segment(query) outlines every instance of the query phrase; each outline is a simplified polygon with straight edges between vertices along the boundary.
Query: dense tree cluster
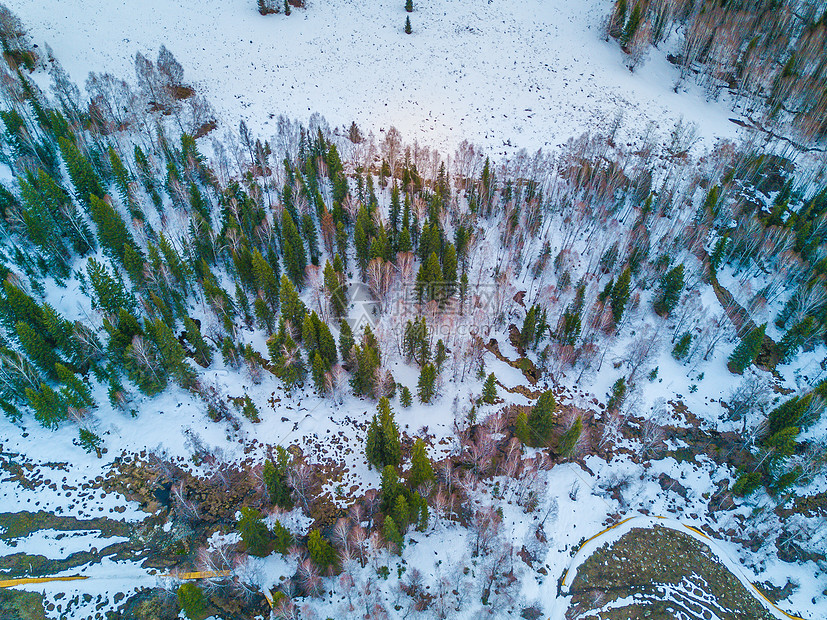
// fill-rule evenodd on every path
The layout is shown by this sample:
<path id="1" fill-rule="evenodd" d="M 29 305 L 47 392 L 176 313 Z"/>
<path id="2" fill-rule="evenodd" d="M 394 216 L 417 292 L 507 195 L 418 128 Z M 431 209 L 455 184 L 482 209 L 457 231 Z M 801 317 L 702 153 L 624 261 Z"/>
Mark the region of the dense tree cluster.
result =
<path id="1" fill-rule="evenodd" d="M 717 98 L 721 90 L 727 89 L 732 93 L 734 104 L 749 109 L 762 108 L 764 118 L 781 126 L 790 118 L 797 134 L 807 139 L 822 140 L 827 134 L 825 116 L 827 76 L 824 71 L 824 58 L 827 50 L 827 10 L 819 0 L 759 0 L 755 2 L 695 2 L 684 0 L 616 0 L 607 23 L 607 37 L 614 37 L 629 55 L 631 68 L 641 61 L 650 45 L 657 46 L 668 38 L 677 25 L 681 27 L 682 43 L 679 54 L 672 60 L 681 67 L 681 80 L 694 72 L 711 97 Z"/>

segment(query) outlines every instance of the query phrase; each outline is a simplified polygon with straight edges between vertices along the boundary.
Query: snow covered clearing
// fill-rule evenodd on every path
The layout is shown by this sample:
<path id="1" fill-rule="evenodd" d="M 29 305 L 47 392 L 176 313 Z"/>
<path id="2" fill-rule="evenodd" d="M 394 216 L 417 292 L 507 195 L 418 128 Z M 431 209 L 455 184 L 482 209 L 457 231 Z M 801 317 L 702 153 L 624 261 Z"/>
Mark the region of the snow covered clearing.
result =
<path id="1" fill-rule="evenodd" d="M 627 138 L 637 141 L 650 121 L 659 133 L 668 133 L 679 119 L 695 124 L 708 146 L 718 139 L 738 136 L 738 127 L 727 119 L 735 115 L 720 103 L 708 101 L 694 85 L 673 91 L 680 72 L 666 61 L 665 52 L 655 51 L 646 63 L 630 73 L 616 44 L 603 41 L 603 25 L 612 5 L 605 0 L 530 0 L 516 3 L 505 0 L 435 0 L 415 3 L 412 36 L 402 33 L 406 14 L 401 1 L 309 0 L 307 9 L 262 17 L 251 0 L 64 0 L 54 4 L 33 0 L 12 0 L 8 6 L 24 17 L 37 44 L 48 43 L 74 80 L 82 83 L 90 71 L 109 72 L 132 81 L 136 51 L 153 57 L 164 44 L 184 65 L 186 80 L 204 92 L 227 127 L 235 128 L 241 118 L 265 138 L 276 133 L 275 119 L 280 115 L 304 121 L 317 111 L 333 126 L 348 126 L 352 121 L 381 139 L 381 132 L 395 125 L 406 141 L 450 152 L 464 139 L 483 147 L 493 155 L 558 146 L 581 133 L 610 125 L 621 112 L 627 126 L 636 128 Z"/>

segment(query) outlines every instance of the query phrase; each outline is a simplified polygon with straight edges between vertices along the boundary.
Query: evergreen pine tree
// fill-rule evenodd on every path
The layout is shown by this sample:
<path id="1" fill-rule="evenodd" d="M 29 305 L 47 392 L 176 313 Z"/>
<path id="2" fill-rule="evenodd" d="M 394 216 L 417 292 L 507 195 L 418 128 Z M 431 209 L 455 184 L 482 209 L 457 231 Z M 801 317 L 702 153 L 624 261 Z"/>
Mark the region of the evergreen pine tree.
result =
<path id="1" fill-rule="evenodd" d="M 3 325 L 11 331 L 15 329 L 18 322 L 24 322 L 40 333 L 46 331 L 42 309 L 34 299 L 18 287 L 7 280 L 2 284 L 5 293 L 5 297 L 0 304 L 0 314 L 2 314 Z"/>
<path id="2" fill-rule="evenodd" d="M 406 0 L 405 4 L 405 8 L 406 12 L 410 13 L 413 12 L 413 1 L 411 0 Z"/>
<path id="3" fill-rule="evenodd" d="M 816 324 L 815 319 L 811 316 L 806 316 L 787 331 L 778 343 L 777 350 L 780 363 L 785 364 L 791 362 L 800 348 L 816 331 Z"/>
<path id="4" fill-rule="evenodd" d="M 290 214 L 289 210 L 285 209 L 282 214 L 281 227 L 283 243 L 284 263 L 285 270 L 290 279 L 297 287 L 301 288 L 304 281 L 304 273 L 307 263 L 307 259 L 303 241 L 294 221 Z"/>
<path id="5" fill-rule="evenodd" d="M 119 273 L 115 271 L 114 277 L 105 266 L 91 257 L 87 264 L 87 271 L 93 291 L 92 306 L 110 314 L 117 314 L 122 307 L 133 313 L 137 307 L 137 301 L 128 291 Z"/>
<path id="6" fill-rule="evenodd" d="M 578 416 L 570 428 L 563 433 L 558 443 L 557 452 L 562 456 L 567 456 L 571 455 L 580 437 L 582 430 L 582 419 Z"/>
<path id="7" fill-rule="evenodd" d="M 768 417 L 768 424 L 767 435 L 771 436 L 788 427 L 799 427 L 803 426 L 802 419 L 812 400 L 812 393 L 802 397 L 796 396 L 786 401 L 771 411 Z"/>
<path id="8" fill-rule="evenodd" d="M 78 200 L 86 206 L 90 206 L 90 196 L 103 197 L 105 193 L 101 186 L 100 180 L 89 161 L 82 155 L 75 142 L 61 136 L 58 140 L 62 156 L 66 164 Z"/>
<path id="9" fill-rule="evenodd" d="M 672 356 L 679 361 L 683 360 L 687 356 L 692 340 L 693 336 L 691 332 L 688 331 L 683 333 L 674 346 L 672 352 Z"/>
<path id="10" fill-rule="evenodd" d="M 758 489 L 761 484 L 762 478 L 761 473 L 757 471 L 751 472 L 741 472 L 731 489 L 731 492 L 735 495 L 741 497 L 745 497 L 750 495 Z"/>
<path id="11" fill-rule="evenodd" d="M 610 295 L 611 301 L 611 306 L 613 318 L 615 325 L 619 324 L 625 311 L 625 307 L 628 301 L 631 291 L 630 287 L 631 283 L 631 269 L 628 265 L 621 273 L 617 281 L 612 287 Z"/>
<path id="12" fill-rule="evenodd" d="M 315 325 L 309 313 L 305 313 L 301 326 L 301 340 L 308 354 L 308 359 L 312 360 L 314 354 L 318 347 L 318 337 L 316 333 Z"/>
<path id="13" fill-rule="evenodd" d="M 45 303 L 42 307 L 42 324 L 45 329 L 44 338 L 48 340 L 80 369 L 87 367 L 92 360 L 87 352 L 81 350 L 81 346 L 74 332 L 75 326 L 63 317 L 49 304 Z"/>
<path id="14" fill-rule="evenodd" d="M 101 451 L 102 439 L 96 433 L 84 428 L 80 428 L 79 431 L 78 443 L 83 448 L 86 453 L 90 453 L 95 452 L 99 458 L 102 456 Z"/>
<path id="15" fill-rule="evenodd" d="M 413 252 L 413 247 L 411 237 L 410 229 L 408 226 L 404 226 L 399 236 L 398 247 L 398 252 Z"/>
<path id="16" fill-rule="evenodd" d="M 287 554 L 294 541 L 294 538 L 290 531 L 283 525 L 280 522 L 276 521 L 273 526 L 272 533 L 273 547 L 275 551 L 283 555 Z"/>
<path id="17" fill-rule="evenodd" d="M 387 397 L 382 397 L 377 406 L 377 412 L 373 417 L 367 433 L 366 448 L 366 455 L 369 463 L 379 469 L 389 466 L 398 465 L 401 459 L 401 445 L 398 426 L 394 420 L 394 416 Z"/>
<path id="18" fill-rule="evenodd" d="M 145 217 L 134 197 L 130 187 L 131 177 L 118 154 L 111 145 L 108 150 L 108 155 L 111 169 L 122 203 L 127 206 L 131 216 L 138 220 L 143 221 Z"/>
<path id="19" fill-rule="evenodd" d="M 401 390 L 400 397 L 400 401 L 401 405 L 405 408 L 409 408 L 412 404 L 412 395 L 410 390 L 407 386 L 403 386 Z"/>
<path id="20" fill-rule="evenodd" d="M 252 328 L 253 324 L 253 318 L 250 309 L 249 300 L 245 291 L 240 282 L 236 282 L 235 289 L 235 306 L 247 326 Z"/>
<path id="21" fill-rule="evenodd" d="M 55 366 L 58 380 L 65 385 L 61 390 L 60 394 L 67 405 L 78 410 L 90 409 L 96 406 L 89 387 L 72 371 L 62 364 L 58 363 Z"/>
<path id="22" fill-rule="evenodd" d="M 527 420 L 529 435 L 529 444 L 540 447 L 546 445 L 550 435 L 554 419 L 556 408 L 556 402 L 552 391 L 548 390 L 541 394 L 536 403 L 528 415 Z"/>
<path id="23" fill-rule="evenodd" d="M 178 384 L 187 389 L 192 388 L 195 384 L 195 372 L 186 360 L 186 352 L 169 327 L 157 318 L 154 322 L 153 330 L 156 344 L 161 357 L 161 363 L 166 373 L 175 379 Z"/>
<path id="24" fill-rule="evenodd" d="M 429 363 L 423 366 L 421 372 L 418 383 L 417 388 L 419 398 L 422 403 L 427 404 L 431 402 L 436 394 L 436 368 L 433 364 Z"/>
<path id="25" fill-rule="evenodd" d="M 447 358 L 447 349 L 445 345 L 443 340 L 440 338 L 437 342 L 436 346 L 436 350 L 434 354 L 434 365 L 436 369 L 437 374 L 441 373 L 444 363 Z"/>
<path id="26" fill-rule="evenodd" d="M 125 245 L 131 245 L 137 247 L 123 220 L 110 203 L 92 194 L 90 201 L 90 211 L 92 219 L 97 228 L 100 245 L 107 251 L 112 258 L 124 265 L 125 256 Z M 141 253 L 136 249 L 137 254 Z"/>
<path id="27" fill-rule="evenodd" d="M 579 308 L 570 306 L 563 314 L 561 318 L 557 334 L 557 339 L 564 345 L 571 346 L 575 345 L 582 329 L 581 322 L 580 312 Z"/>
<path id="28" fill-rule="evenodd" d="M 395 553 L 400 554 L 404 546 L 404 541 L 399 529 L 394 520 L 391 516 L 386 516 L 383 525 L 382 536 Z"/>
<path id="29" fill-rule="evenodd" d="M 351 378 L 351 385 L 356 395 L 370 395 L 376 397 L 381 395 L 376 393 L 377 383 L 377 370 L 381 365 L 381 354 L 374 336 L 367 325 L 361 343 L 354 345 L 352 352 L 353 372 Z"/>
<path id="30" fill-rule="evenodd" d="M 642 8 L 640 2 L 636 2 L 620 38 L 620 42 L 623 47 L 626 47 L 633 38 L 641 24 L 643 16 Z"/>
<path id="31" fill-rule="evenodd" d="M 291 490 L 288 484 L 287 477 L 289 462 L 289 453 L 281 446 L 277 446 L 276 458 L 274 462 L 268 459 L 265 462 L 263 473 L 263 479 L 269 495 L 272 504 L 285 509 L 290 509 L 293 505 L 291 494 Z"/>
<path id="32" fill-rule="evenodd" d="M 704 213 L 714 218 L 718 216 L 718 206 L 720 186 L 716 185 L 709 190 L 703 206 Z M 631 15 L 626 28 L 633 27 L 635 30 L 639 25 L 633 25 L 633 21 L 634 11 L 632 17 Z"/>
<path id="33" fill-rule="evenodd" d="M 666 318 L 678 304 L 684 283 L 684 266 L 681 264 L 667 272 L 660 282 L 660 287 L 654 303 L 654 309 L 656 313 Z"/>
<path id="34" fill-rule="evenodd" d="M 178 602 L 186 617 L 190 620 L 203 620 L 207 612 L 207 604 L 202 591 L 195 582 L 186 582 L 179 586 L 177 593 Z"/>
<path id="35" fill-rule="evenodd" d="M 139 252 L 135 246 L 127 243 L 124 247 L 124 259 L 123 264 L 129 278 L 135 287 L 139 289 L 143 288 L 144 284 L 144 267 L 145 263 L 144 258 Z"/>
<path id="36" fill-rule="evenodd" d="M 326 569 L 337 562 L 337 555 L 335 550 L 328 541 L 323 538 L 319 530 L 314 529 L 309 533 L 307 545 L 309 555 L 314 564 L 321 569 Z"/>
<path id="37" fill-rule="evenodd" d="M 315 331 L 317 336 L 318 350 L 325 364 L 326 370 L 329 370 L 333 365 L 337 363 L 338 358 L 335 340 L 327 324 L 321 321 L 314 311 L 311 315 L 311 317 L 315 325 Z"/>
<path id="38" fill-rule="evenodd" d="M 60 361 L 53 348 L 43 337 L 42 332 L 35 331 L 30 325 L 21 321 L 16 324 L 16 333 L 22 348 L 29 358 L 43 371 L 52 378 L 56 378 L 55 364 Z"/>
<path id="39" fill-rule="evenodd" d="M 620 377 L 612 386 L 607 405 L 607 411 L 617 411 L 622 405 L 626 396 L 627 387 L 625 377 Z"/>
<path id="40" fill-rule="evenodd" d="M 388 465 L 382 470 L 380 484 L 380 511 L 386 514 L 390 514 L 400 493 L 404 493 L 404 489 L 400 482 L 398 474 L 394 466 Z"/>
<path id="41" fill-rule="evenodd" d="M 186 332 L 186 337 L 189 344 L 194 350 L 193 356 L 197 364 L 205 368 L 211 365 L 213 358 L 213 353 L 212 348 L 205 340 L 196 322 L 188 317 L 184 317 L 184 325 Z"/>
<path id="42" fill-rule="evenodd" d="M 259 412 L 255 404 L 250 397 L 251 396 L 245 394 L 243 398 L 242 415 L 253 423 L 257 423 L 261 421 L 260 419 Z"/>
<path id="43" fill-rule="evenodd" d="M 410 521 L 411 510 L 404 494 L 400 493 L 397 497 L 392 509 L 392 515 L 400 533 L 404 533 L 407 529 Z"/>
<path id="44" fill-rule="evenodd" d="M 799 433 L 799 427 L 788 426 L 769 436 L 764 442 L 764 448 L 770 453 L 765 462 L 766 468 L 771 474 L 777 470 L 778 466 L 782 461 L 795 453 L 797 444 L 796 439 Z"/>
<path id="45" fill-rule="evenodd" d="M 132 338 L 132 342 L 126 346 L 123 356 L 125 366 L 130 380 L 135 383 L 144 394 L 151 396 L 161 392 L 167 385 L 168 375 L 164 368 L 155 344 L 145 337 L 136 335 Z"/>
<path id="46" fill-rule="evenodd" d="M 318 351 L 313 354 L 312 359 L 311 370 L 313 381 L 317 391 L 322 395 L 326 390 L 325 379 L 326 365 Z"/>
<path id="47" fill-rule="evenodd" d="M 226 365 L 232 368 L 237 369 L 240 363 L 238 352 L 235 346 L 229 336 L 227 336 L 222 340 L 221 351 L 222 359 Z"/>
<path id="48" fill-rule="evenodd" d="M 409 15 L 406 19 L 404 30 L 406 34 L 411 34 L 412 32 L 412 28 L 410 20 L 410 19 Z"/>
<path id="49" fill-rule="evenodd" d="M 740 374 L 753 363 L 760 353 L 764 338 L 766 323 L 756 328 L 746 335 L 735 349 L 728 359 L 727 363 L 727 367 L 732 373 Z"/>
<path id="50" fill-rule="evenodd" d="M 411 469 L 409 475 L 409 482 L 410 488 L 415 489 L 425 482 L 434 480 L 434 472 L 430 461 L 428 458 L 424 441 L 420 438 L 417 438 L 411 450 Z"/>
<path id="51" fill-rule="evenodd" d="M 234 267 L 239 280 L 246 290 L 250 291 L 255 289 L 256 284 L 253 269 L 253 256 L 249 248 L 246 243 L 242 243 L 235 249 L 231 250 L 231 255 Z"/>
<path id="52" fill-rule="evenodd" d="M 254 508 L 246 507 L 240 507 L 241 516 L 237 525 L 242 540 L 249 554 L 259 557 L 263 557 L 269 554 L 271 547 L 270 534 L 263 520 L 260 512 Z"/>
<path id="53" fill-rule="evenodd" d="M 346 320 L 341 320 L 340 323 L 339 348 L 339 353 L 344 363 L 351 363 L 351 351 L 355 345 L 355 341 L 349 324 Z"/>
<path id="54" fill-rule="evenodd" d="M 339 275 L 329 261 L 326 261 L 323 274 L 325 289 L 329 299 L 334 316 L 340 318 L 344 316 L 346 312 L 346 306 L 345 291 L 341 285 Z"/>
<path id="55" fill-rule="evenodd" d="M 61 421 L 65 419 L 68 415 L 67 404 L 58 393 L 46 384 L 40 383 L 40 392 L 27 388 L 25 392 L 30 405 L 34 411 L 34 415 L 38 422 L 45 427 L 52 429 L 56 429 Z"/>
<path id="56" fill-rule="evenodd" d="M 298 330 L 302 328 L 304 317 L 307 311 L 305 306 L 292 282 L 288 279 L 286 275 L 282 275 L 280 290 L 281 316 L 289 322 L 293 329 Z"/>
<path id="57" fill-rule="evenodd" d="M 483 386 L 481 398 L 481 402 L 487 404 L 493 404 L 497 397 L 496 380 L 494 373 L 490 373 L 487 377 Z"/>
<path id="58" fill-rule="evenodd" d="M 524 348 L 532 348 L 536 340 L 536 331 L 538 307 L 536 305 L 532 305 L 527 312 L 520 334 L 520 345 Z"/>
<path id="59" fill-rule="evenodd" d="M 275 363 L 275 368 L 277 376 L 283 381 L 288 392 L 304 379 L 306 370 L 302 356 L 298 346 L 293 339 L 287 330 L 278 356 Z"/>
<path id="60" fill-rule="evenodd" d="M 181 294 L 185 297 L 190 287 L 192 276 L 192 272 L 183 260 L 174 245 L 162 234 L 159 237 L 158 246 L 171 273 L 177 282 L 181 290 Z"/>
<path id="61" fill-rule="evenodd" d="M 442 273 L 446 288 L 446 296 L 452 296 L 456 290 L 457 284 L 457 254 L 455 246 L 451 243 L 447 243 L 444 251 Z"/>

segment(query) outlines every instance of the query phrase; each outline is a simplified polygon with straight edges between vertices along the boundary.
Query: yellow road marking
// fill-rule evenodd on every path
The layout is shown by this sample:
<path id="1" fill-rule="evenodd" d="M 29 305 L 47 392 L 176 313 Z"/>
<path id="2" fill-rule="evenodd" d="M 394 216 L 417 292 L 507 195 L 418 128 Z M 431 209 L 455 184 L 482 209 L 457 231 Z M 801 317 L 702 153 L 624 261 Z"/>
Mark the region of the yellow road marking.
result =
<path id="1" fill-rule="evenodd" d="M 41 577 L 19 578 L 7 580 L 0 580 L 0 588 L 12 587 L 20 585 L 38 583 L 42 583 L 56 581 L 67 581 L 88 579 L 88 576 L 65 576 L 61 577 Z"/>

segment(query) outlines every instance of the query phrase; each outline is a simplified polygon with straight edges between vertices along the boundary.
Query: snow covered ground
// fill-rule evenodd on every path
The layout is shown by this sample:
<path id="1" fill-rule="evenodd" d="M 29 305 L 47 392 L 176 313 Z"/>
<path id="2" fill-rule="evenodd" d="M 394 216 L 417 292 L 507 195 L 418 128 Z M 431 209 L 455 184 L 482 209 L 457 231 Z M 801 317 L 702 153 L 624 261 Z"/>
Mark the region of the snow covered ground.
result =
<path id="1" fill-rule="evenodd" d="M 133 79 L 135 51 L 154 57 L 163 43 L 185 67 L 185 78 L 207 96 L 226 127 L 236 128 L 240 117 L 265 138 L 275 133 L 278 114 L 305 120 L 316 111 L 337 127 L 356 121 L 365 133 L 397 126 L 404 139 L 451 151 L 464 138 L 498 155 L 522 148 L 552 147 L 584 132 L 612 122 L 619 110 L 638 140 L 651 120 L 659 133 L 667 133 L 680 118 L 697 124 L 706 145 L 737 134 L 725 104 L 707 102 L 695 86 L 673 92 L 677 71 L 658 50 L 632 74 L 616 44 L 602 41 L 602 23 L 611 6 L 608 0 L 528 0 L 522 4 L 499 0 L 423 0 L 412 15 L 413 35 L 404 35 L 403 1 L 313 0 L 292 15 L 259 16 L 253 0 L 61 0 L 9 0 L 8 5 L 22 17 L 37 44 L 48 43 L 74 80 L 82 83 L 90 69 Z M 373 415 L 375 403 L 349 396 L 338 406 L 308 391 L 286 394 L 280 382 L 268 375 L 255 386 L 217 361 L 201 378 L 218 386 L 222 397 L 249 394 L 261 409 L 261 424 L 239 418 L 239 430 L 209 422 L 199 402 L 175 388 L 154 399 L 136 397 L 137 416 L 111 410 L 102 389 L 94 396 L 102 405 L 92 426 L 113 449 L 102 461 L 74 446 L 75 426 L 47 432 L 26 419 L 28 435 L 4 418 L 0 420 L 0 446 L 26 456 L 51 479 L 76 486 L 105 472 L 116 453 L 156 449 L 171 458 L 188 459 L 199 442 L 228 460 L 242 459 L 253 438 L 259 442 L 253 458 L 262 458 L 264 445 L 300 443 L 312 462 L 325 457 L 322 445 L 347 469 L 340 487 L 377 488 L 378 474 L 367 469 L 362 451 L 334 442 L 337 435 L 360 436 L 358 426 Z M 519 547 L 535 537 L 537 514 L 549 514 L 549 548 L 535 565 L 547 569 L 545 578 L 531 570 L 522 575 L 521 597 L 550 611 L 557 583 L 578 544 L 621 512 L 669 513 L 695 525 L 711 525 L 722 532 L 734 523 L 712 525 L 705 516 L 709 489 L 731 474 L 708 461 L 690 463 L 664 459 L 652 462 L 647 470 L 626 460 L 605 461 L 589 456 L 589 471 L 569 463 L 543 474 L 545 494 L 535 515 L 505 501 L 501 538 Z M 641 412 L 667 398 L 682 399 L 708 426 L 725 430 L 720 402 L 735 384 L 723 364 L 734 342 L 724 342 L 709 361 L 686 368 L 663 349 L 644 370 L 658 367 L 660 373 L 642 388 L 638 403 Z M 94 490 L 85 499 L 2 481 L 3 510 L 56 510 L 81 517 L 107 515 L 137 522 L 143 515 L 132 502 Z M 475 560 L 455 551 L 464 548 L 469 531 L 448 520 L 435 520 L 427 534 L 413 533 L 403 558 L 437 588 L 440 580 L 458 575 Z M 452 424 L 482 387 L 478 379 L 444 385 L 441 399 L 433 405 L 393 406 L 402 431 L 414 436 L 425 425 L 438 446 L 430 455 L 439 459 L 452 447 Z M 556 377 L 577 393 L 577 405 L 604 396 L 623 371 L 611 372 L 609 362 L 621 361 L 633 338 L 623 334 L 598 375 Z M 63 557 L 82 545 L 101 544 L 95 537 L 81 532 L 59 541 L 48 530 L 0 548 L 0 553 L 43 550 L 50 557 Z M 118 581 L 99 590 L 114 593 L 156 580 L 130 563 L 106 563 L 81 570 L 93 577 L 117 574 Z M 796 565 L 792 578 L 801 586 L 787 601 L 800 610 L 826 602 L 812 564 Z M 757 557 L 730 543 L 727 552 L 754 567 L 756 576 L 783 587 L 791 568 L 774 557 Z M 279 557 L 251 561 L 248 567 L 267 586 L 296 569 Z M 74 309 L 77 291 L 47 286 L 47 296 L 70 318 L 82 319 L 89 308 Z M 487 353 L 484 366 L 506 387 L 525 385 L 523 375 Z M 391 358 L 389 367 L 399 383 L 415 388 L 416 369 Z M 663 491 L 653 478 L 664 472 L 690 489 L 687 498 Z M 400 579 L 399 558 L 382 552 L 392 576 L 376 589 L 389 595 Z M 631 481 L 620 502 L 606 499 L 602 486 L 625 476 Z M 49 586 L 46 593 L 90 592 L 90 581 Z M 346 607 L 331 597 L 318 605 L 336 618 Z M 502 332 L 495 334 L 507 358 L 518 357 Z M 241 338 L 264 352 L 262 335 L 251 331 Z M 526 397 L 498 390 L 507 403 L 528 404 Z M 721 311 L 707 286 L 702 305 Z M 735 511 L 742 517 L 755 507 L 745 502 Z M 360 577 L 375 580 L 375 566 L 368 566 Z M 489 501 L 494 489 L 483 490 L 479 502 Z M 802 388 L 785 372 L 786 386 Z M 729 273 L 721 274 L 726 286 L 736 282 Z M 54 460 L 70 461 L 69 468 L 54 467 Z"/>
<path id="2" fill-rule="evenodd" d="M 707 102 L 697 87 L 675 94 L 678 70 L 667 62 L 664 53 L 655 49 L 646 63 L 631 73 L 616 42 L 604 42 L 602 26 L 612 4 L 606 0 L 528 0 L 516 3 L 505 0 L 431 0 L 415 2 L 412 35 L 404 35 L 405 12 L 403 0 L 309 0 L 307 9 L 263 17 L 257 13 L 255 0 L 60 0 L 10 0 L 7 5 L 24 19 L 36 44 L 49 43 L 73 79 L 82 84 L 89 71 L 105 71 L 134 80 L 134 56 L 137 51 L 153 58 L 164 44 L 184 66 L 185 78 L 205 93 L 223 122 L 234 129 L 244 117 L 253 131 L 267 137 L 275 134 L 274 114 L 306 121 L 312 112 L 319 112 L 334 126 L 348 125 L 355 120 L 366 134 L 396 126 L 406 141 L 450 151 L 464 139 L 497 154 L 559 145 L 569 138 L 612 122 L 620 109 L 628 126 L 642 132 L 650 120 L 662 134 L 669 132 L 680 117 L 697 125 L 706 143 L 736 135 L 737 126 L 727 119 L 736 115 L 720 104 Z"/>

